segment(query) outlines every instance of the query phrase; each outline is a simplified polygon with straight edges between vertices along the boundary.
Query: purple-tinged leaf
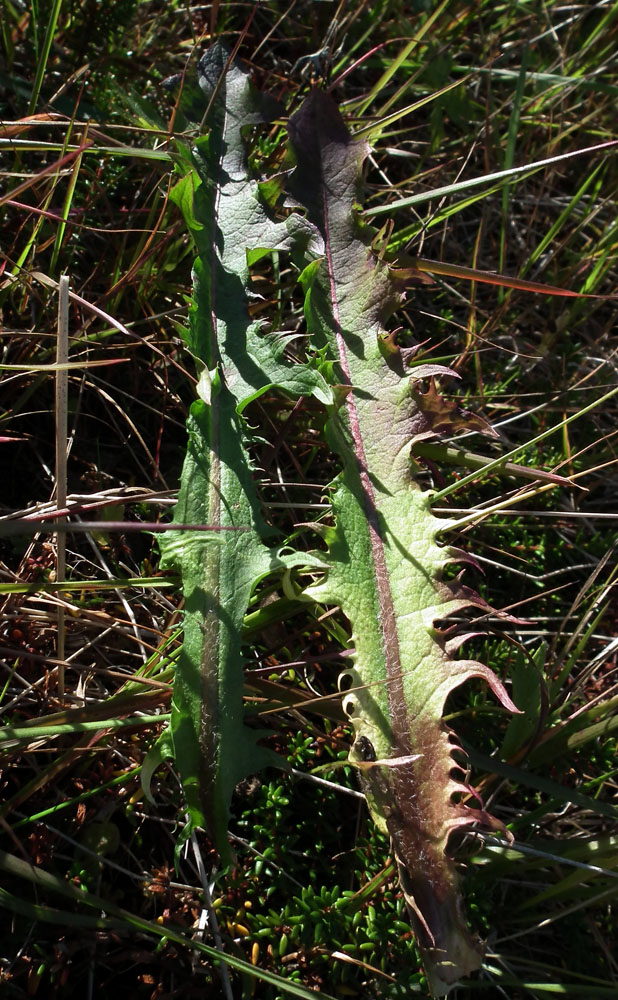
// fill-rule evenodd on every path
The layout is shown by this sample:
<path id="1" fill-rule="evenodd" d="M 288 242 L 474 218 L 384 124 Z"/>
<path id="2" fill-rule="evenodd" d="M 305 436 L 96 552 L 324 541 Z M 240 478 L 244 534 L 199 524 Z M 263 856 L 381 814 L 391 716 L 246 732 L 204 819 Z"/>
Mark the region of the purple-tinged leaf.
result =
<path id="1" fill-rule="evenodd" d="M 454 795 L 471 791 L 455 773 L 453 737 L 441 719 L 446 699 L 456 687 L 471 677 L 483 678 L 506 709 L 517 711 L 500 681 L 489 668 L 475 661 L 451 659 L 452 646 L 435 622 L 471 605 L 483 605 L 479 597 L 459 584 L 442 582 L 443 569 L 457 554 L 437 543 L 445 524 L 431 513 L 431 493 L 423 492 L 415 481 L 414 442 L 459 429 L 489 429 L 482 420 L 441 399 L 433 383 L 422 393 L 417 380 L 446 373 L 431 367 L 409 368 L 383 326 L 401 301 L 402 277 L 371 255 L 355 213 L 367 144 L 352 140 L 331 98 L 315 90 L 290 122 L 289 130 L 297 161 L 290 191 L 324 239 L 324 256 L 305 270 L 306 314 L 310 336 L 333 362 L 333 381 L 341 387 L 329 412 L 327 434 L 343 465 L 334 499 L 335 527 L 321 531 L 328 543 L 328 573 L 310 592 L 312 598 L 340 606 L 351 622 L 354 660 L 341 677 L 349 689 L 343 703 L 356 731 L 351 759 L 373 765 L 360 771 L 374 820 L 390 834 L 404 892 L 434 995 L 443 995 L 459 979 L 479 967 L 483 949 L 467 930 L 458 891 L 455 866 L 448 853 L 448 840 L 454 829 L 478 821 L 492 824 L 485 812 L 454 801 Z"/>

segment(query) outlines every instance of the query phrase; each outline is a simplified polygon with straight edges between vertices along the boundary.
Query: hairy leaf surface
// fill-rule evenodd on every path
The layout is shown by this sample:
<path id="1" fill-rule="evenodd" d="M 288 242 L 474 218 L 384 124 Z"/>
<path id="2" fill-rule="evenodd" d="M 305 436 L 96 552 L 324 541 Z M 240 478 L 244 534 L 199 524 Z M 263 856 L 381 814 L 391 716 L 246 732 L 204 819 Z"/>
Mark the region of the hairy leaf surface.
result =
<path id="1" fill-rule="evenodd" d="M 344 704 L 356 730 L 352 757 L 357 763 L 374 818 L 390 834 L 400 870 L 401 881 L 434 994 L 443 995 L 455 981 L 480 966 L 481 948 L 467 930 L 458 894 L 455 867 L 446 850 L 452 829 L 487 816 L 452 799 L 467 788 L 453 775 L 452 737 L 441 719 L 448 693 L 473 675 L 484 678 L 505 707 L 517 711 L 495 674 L 479 662 L 457 659 L 435 622 L 464 607 L 483 602 L 460 584 L 442 583 L 443 568 L 458 554 L 438 544 L 437 537 L 446 525 L 431 513 L 430 496 L 416 485 L 411 451 L 414 443 L 463 424 L 469 429 L 477 418 L 463 418 L 441 400 L 432 381 L 424 393 L 422 380 L 440 373 L 432 366 L 410 367 L 411 352 L 399 350 L 383 326 L 401 300 L 401 277 L 370 252 L 354 210 L 359 191 L 361 168 L 369 147 L 351 139 L 331 98 L 315 90 L 290 122 L 290 135 L 298 163 L 291 184 L 292 194 L 324 238 L 325 254 L 305 270 L 306 314 L 310 334 L 334 361 L 339 403 L 329 407 L 328 435 L 344 466 L 334 499 L 335 527 L 326 531 L 329 569 L 322 583 L 311 588 L 310 597 L 341 606 L 352 626 L 355 664 L 341 678 L 349 688 Z"/>
<path id="2" fill-rule="evenodd" d="M 271 249 L 288 249 L 301 253 L 316 238 L 312 227 L 297 213 L 281 223 L 273 222 L 259 198 L 257 183 L 248 175 L 243 130 L 265 120 L 273 104 L 255 93 L 245 72 L 230 62 L 224 47 L 216 45 L 199 61 L 199 92 L 187 91 L 180 107 L 187 123 L 201 126 L 204 116 L 210 132 L 195 139 L 189 168 L 173 195 L 182 208 L 198 248 L 187 342 L 199 365 L 198 400 L 192 405 L 188 425 L 189 440 L 174 523 L 213 526 L 213 531 L 170 533 L 162 544 L 165 565 L 176 565 L 182 574 L 185 605 L 184 642 L 176 673 L 171 722 L 172 749 L 182 781 L 192 825 L 207 827 L 223 859 L 228 857 L 227 821 L 233 788 L 243 777 L 278 759 L 256 745 L 259 734 L 243 725 L 241 631 L 252 590 L 266 574 L 282 565 L 260 514 L 246 442 L 242 409 L 272 385 L 296 396 L 313 393 L 325 402 L 333 398 L 322 376 L 305 364 L 285 364 L 280 338 L 264 335 L 248 313 L 249 255 L 254 259 Z"/>

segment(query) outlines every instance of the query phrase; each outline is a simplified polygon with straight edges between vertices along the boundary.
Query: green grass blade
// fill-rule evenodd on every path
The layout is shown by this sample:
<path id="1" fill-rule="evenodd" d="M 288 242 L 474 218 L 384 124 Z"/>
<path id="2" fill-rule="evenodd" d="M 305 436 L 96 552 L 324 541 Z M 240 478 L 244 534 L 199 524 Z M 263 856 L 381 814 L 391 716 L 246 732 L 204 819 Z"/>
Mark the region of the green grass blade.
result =
<path id="1" fill-rule="evenodd" d="M 616 148 L 618 140 L 611 141 L 557 155 L 528 164 L 499 171 L 440 187 L 405 198 L 395 200 L 387 204 L 364 210 L 363 214 L 369 218 L 391 213 L 396 210 L 407 208 L 431 201 L 436 201 L 443 197 L 486 184 L 491 185 L 497 181 L 504 182 L 516 177 L 529 176 L 542 168 L 586 154 L 597 153 Z"/>
<path id="2" fill-rule="evenodd" d="M 186 936 L 172 926 L 164 926 L 144 919 L 118 906 L 109 900 L 95 895 L 61 879 L 4 851 L 0 851 L 0 868 L 14 877 L 21 878 L 33 884 L 36 888 L 57 893 L 79 905 L 96 909 L 111 916 L 86 919 L 83 926 L 108 927 L 152 935 L 172 941 L 184 947 L 192 948 L 216 961 L 222 961 L 232 968 L 277 987 L 287 993 L 305 1000 L 334 1000 L 326 994 L 308 989 L 302 985 L 283 978 L 267 970 L 256 967 L 232 954 L 220 951 L 192 937 Z M 79 914 L 52 909 L 17 898 L 4 890 L 0 890 L 0 904 L 6 907 L 31 918 L 74 925 Z"/>
<path id="3" fill-rule="evenodd" d="M 29 107 L 29 115 L 35 112 L 38 101 L 43 80 L 47 69 L 47 65 L 62 5 L 62 0 L 52 0 L 51 8 L 47 16 L 47 26 L 41 49 L 38 55 L 36 73 L 32 88 L 32 92 Z"/>

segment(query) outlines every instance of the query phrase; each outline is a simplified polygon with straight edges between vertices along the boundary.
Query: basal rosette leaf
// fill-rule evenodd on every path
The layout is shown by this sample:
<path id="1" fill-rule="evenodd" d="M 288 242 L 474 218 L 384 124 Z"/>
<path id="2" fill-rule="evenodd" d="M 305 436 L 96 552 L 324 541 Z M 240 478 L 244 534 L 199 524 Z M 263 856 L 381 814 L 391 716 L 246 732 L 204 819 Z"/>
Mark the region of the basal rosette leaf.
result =
<path id="1" fill-rule="evenodd" d="M 517 711 L 499 680 L 482 663 L 456 659 L 435 622 L 481 599 L 458 584 L 442 583 L 443 569 L 457 554 L 436 541 L 445 524 L 432 514 L 429 495 L 418 487 L 411 450 L 415 441 L 462 426 L 462 415 L 441 399 L 433 384 L 423 392 L 423 379 L 445 373 L 423 366 L 415 373 L 387 335 L 383 326 L 402 298 L 397 274 L 372 256 L 354 212 L 367 145 L 351 139 L 331 98 L 315 90 L 290 122 L 289 133 L 298 160 L 290 191 L 324 239 L 324 256 L 305 270 L 306 314 L 310 335 L 334 362 L 333 379 L 339 385 L 338 404 L 329 407 L 328 437 L 343 466 L 334 500 L 335 527 L 326 530 L 329 569 L 322 582 L 311 589 L 310 597 L 340 606 L 351 622 L 354 659 L 342 678 L 348 690 L 344 703 L 356 731 L 351 758 L 357 761 L 374 819 L 390 834 L 401 872 L 401 881 L 434 995 L 442 995 L 461 977 L 480 967 L 482 949 L 468 931 L 460 904 L 455 867 L 448 855 L 448 839 L 454 828 L 488 816 L 452 800 L 455 793 L 468 791 L 454 773 L 452 736 L 441 720 L 447 695 L 471 676 L 483 677 L 505 707 Z"/>
<path id="2" fill-rule="evenodd" d="M 182 780 L 192 826 L 207 827 L 224 861 L 229 857 L 227 822 L 232 791 L 240 779 L 277 759 L 257 745 L 259 734 L 243 725 L 242 625 L 253 589 L 267 573 L 306 558 L 279 557 L 260 512 L 246 442 L 247 436 L 241 412 L 249 402 L 273 386 L 295 396 L 313 394 L 327 403 L 333 394 L 320 373 L 309 364 L 285 364 L 279 338 L 264 336 L 259 325 L 251 320 L 248 305 L 249 261 L 275 248 L 301 253 L 320 242 L 313 227 L 298 213 L 276 223 L 260 201 L 257 183 L 248 175 L 244 128 L 268 119 L 273 103 L 255 92 L 246 73 L 230 60 L 224 47 L 216 45 L 199 60 L 198 88 L 190 88 L 180 105 L 187 123 L 209 129 L 193 141 L 189 168 L 173 195 L 182 209 L 198 249 L 187 343 L 199 366 L 198 399 L 193 405 L 188 423 L 188 444 L 174 521 L 176 525 L 211 525 L 213 531 L 171 532 L 162 540 L 163 565 L 177 567 L 181 574 L 185 604 L 183 649 L 176 670 L 170 730 L 174 756 Z M 180 153 L 182 171 L 188 167 L 187 157 Z"/>
<path id="3" fill-rule="evenodd" d="M 228 856 L 227 824 L 229 805 L 235 784 L 247 775 L 276 760 L 256 743 L 260 734 L 244 726 L 242 701 L 243 685 L 241 642 L 242 622 L 254 587 L 278 562 L 274 552 L 263 542 L 263 529 L 251 481 L 251 469 L 242 445 L 242 435 L 234 399 L 227 393 L 227 399 L 216 398 L 210 406 L 199 400 L 193 404 L 187 427 L 189 436 L 179 499 L 174 516 L 175 524 L 215 524 L 219 531 L 171 533 L 167 538 L 163 549 L 166 565 L 177 565 L 182 573 L 184 602 L 184 642 L 176 670 L 172 708 L 171 729 L 174 753 L 192 825 L 207 828 L 223 858 Z"/>
<path id="4" fill-rule="evenodd" d="M 260 198 L 258 183 L 248 171 L 245 134 L 247 127 L 268 121 L 279 109 L 276 101 L 255 91 L 247 74 L 234 61 L 230 65 L 227 49 L 218 42 L 205 53 L 198 65 L 198 88 L 191 86 L 181 104 L 194 127 L 208 126 L 209 131 L 192 141 L 190 168 L 170 194 L 182 210 L 199 252 L 194 267 L 194 291 L 187 345 L 198 361 L 211 369 L 218 364 L 228 387 L 236 399 L 239 411 L 273 386 L 296 396 L 313 394 L 324 403 L 333 398 L 322 376 L 309 364 L 287 364 L 282 361 L 281 339 L 275 335 L 263 335 L 262 324 L 249 319 L 249 297 L 250 265 L 270 251 L 290 251 L 295 256 L 321 250 L 319 233 L 297 212 L 280 221 L 274 220 Z M 180 159 L 180 170 L 187 170 L 185 156 Z"/>

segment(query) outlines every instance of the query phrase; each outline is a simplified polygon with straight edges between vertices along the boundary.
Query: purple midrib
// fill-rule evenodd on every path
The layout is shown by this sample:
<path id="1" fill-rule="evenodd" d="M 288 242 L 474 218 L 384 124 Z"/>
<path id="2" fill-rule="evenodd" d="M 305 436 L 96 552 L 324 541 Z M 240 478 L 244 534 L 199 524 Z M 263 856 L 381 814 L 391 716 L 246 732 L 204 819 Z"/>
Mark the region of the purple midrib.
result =
<path id="1" fill-rule="evenodd" d="M 346 406 L 367 519 L 375 578 L 379 602 L 383 652 L 386 668 L 388 702 L 394 745 L 398 753 L 410 752 L 402 674 L 401 654 L 393 599 L 373 487 L 367 469 L 367 463 L 354 391 L 346 396 Z M 338 356 L 346 385 L 352 386 L 346 343 L 342 332 L 333 257 L 331 248 L 326 189 L 322 183 L 322 208 L 324 231 L 325 250 Z"/>

